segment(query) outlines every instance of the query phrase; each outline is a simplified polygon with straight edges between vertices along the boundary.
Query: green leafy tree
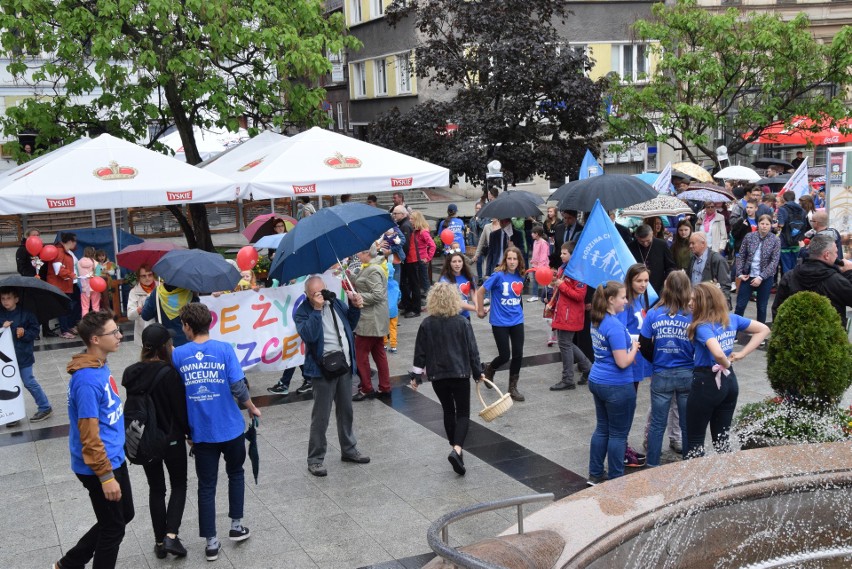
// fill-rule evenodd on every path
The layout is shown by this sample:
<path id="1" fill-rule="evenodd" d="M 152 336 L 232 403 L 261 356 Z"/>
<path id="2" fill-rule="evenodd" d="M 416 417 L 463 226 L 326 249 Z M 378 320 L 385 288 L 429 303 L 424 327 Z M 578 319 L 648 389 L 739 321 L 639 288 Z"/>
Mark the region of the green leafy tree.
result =
<path id="1" fill-rule="evenodd" d="M 90 133 L 107 132 L 134 142 L 146 138 L 153 127 L 153 140 L 174 124 L 180 134 L 188 162 L 195 165 L 201 161 L 193 135 L 192 126 L 238 128 L 238 117 L 246 117 L 253 132 L 263 127 L 309 126 L 328 122 L 320 107 L 326 92 L 315 85 L 317 78 L 331 70 L 326 53 L 359 46 L 354 37 L 346 36 L 342 14 L 325 15 L 322 0 L 25 0 L 0 0 L 0 44 L 4 55 L 12 60 L 7 69 L 18 82 L 32 86 L 34 97 L 9 110 L 0 123 L 7 136 L 25 130 L 37 132 L 36 145 L 48 149 Z M 178 206 L 168 206 L 184 230 L 189 246 L 213 250 L 204 204 L 189 204 L 191 225 Z M 162 145 L 153 141 L 151 147 L 165 151 Z M 29 54 L 47 54 L 43 60 Z"/>
<path id="2" fill-rule="evenodd" d="M 696 0 L 677 0 L 672 4 L 653 5 L 654 21 L 639 20 L 633 27 L 638 41 L 652 41 L 652 57 L 658 58 L 656 68 L 643 85 L 611 81 L 608 95 L 618 112 L 608 117 L 609 136 L 627 142 L 666 143 L 695 161 L 702 154 L 716 160 L 714 137 L 718 128 L 724 130 L 729 154 L 734 154 L 758 139 L 767 126 L 777 121 L 790 121 L 796 116 L 835 120 L 849 115 L 844 99 L 852 80 L 852 27 L 844 26 L 829 43 L 820 43 L 813 37 L 808 19 L 803 13 L 786 22 L 774 13 L 742 13 L 733 7 L 723 12 L 713 12 L 697 5 Z"/>
<path id="3" fill-rule="evenodd" d="M 585 147 L 599 130 L 602 86 L 585 76 L 592 63 L 583 53 L 571 49 L 554 27 L 554 22 L 567 17 L 566 3 L 555 0 L 504 0 L 498 3 L 461 0 L 396 0 L 386 12 L 391 26 L 411 17 L 422 42 L 415 47 L 413 66 L 418 77 L 427 78 L 430 85 L 451 90 L 450 100 L 424 102 L 405 113 L 394 110 L 378 118 L 371 128 L 371 141 L 450 167 L 455 180 L 460 174 L 475 183 L 484 179 L 487 161 L 498 159 L 511 182 L 540 173 L 558 181 L 571 171 L 569 164 L 579 164 Z M 445 131 L 448 122 L 458 126 L 450 135 Z"/>
<path id="4" fill-rule="evenodd" d="M 767 373 L 771 386 L 779 395 L 792 397 L 807 405 L 811 401 L 836 404 L 852 383 L 852 350 L 838 314 L 827 298 L 813 292 L 803 291 L 788 298 L 780 307 L 774 323 L 767 349 Z"/>

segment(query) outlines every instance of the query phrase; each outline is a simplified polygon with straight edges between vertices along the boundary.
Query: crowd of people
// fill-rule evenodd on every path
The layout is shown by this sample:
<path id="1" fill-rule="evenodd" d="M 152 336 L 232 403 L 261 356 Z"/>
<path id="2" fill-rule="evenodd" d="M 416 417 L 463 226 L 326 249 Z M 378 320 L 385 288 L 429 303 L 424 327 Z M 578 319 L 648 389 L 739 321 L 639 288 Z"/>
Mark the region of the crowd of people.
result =
<path id="1" fill-rule="evenodd" d="M 623 476 L 625 467 L 659 466 L 667 429 L 671 447 L 685 459 L 703 455 L 708 426 L 716 452 L 724 452 L 739 392 L 733 364 L 764 344 L 768 335 L 767 309 L 779 268 L 782 274 L 772 311 L 798 290 L 813 290 L 828 297 L 843 318 L 852 301 L 851 262 L 843 260 L 839 232 L 829 227 L 824 211 L 798 212 L 789 191 L 772 200 L 778 209 L 761 215 L 771 200 L 757 200 L 753 188 L 742 188 L 743 199 L 733 204 L 706 204 L 696 215 L 675 219 L 649 218 L 632 232 L 616 225 L 635 259 L 623 282 L 609 281 L 592 288 L 565 273 L 574 248 L 583 233 L 580 212 L 548 208 L 542 219 L 460 219 L 454 203 L 432 230 L 420 212 L 411 210 L 397 192 L 390 212 L 396 225 L 341 266 L 352 285 L 342 302 L 317 275 L 304 280 L 305 301 L 295 311 L 294 322 L 305 347 L 301 393 L 313 396 L 307 463 L 309 474 L 326 477 L 327 432 L 333 404 L 342 462 L 368 464 L 371 459 L 360 451 L 353 427 L 353 402 L 392 395 L 388 355 L 396 353 L 398 317 L 420 318 L 409 380 L 413 389 L 430 380 L 440 403 L 454 472 L 465 475 L 464 446 L 469 424 L 471 379 L 490 385 L 508 363 L 508 393 L 514 401 L 526 401 L 520 389 L 526 326 L 540 326 L 549 330 L 547 346 L 558 345 L 563 371 L 551 391 L 573 390 L 587 384 L 596 409 L 596 424 L 589 446 L 588 484 Z M 141 266 L 126 306 L 141 353 L 140 361 L 124 371 L 122 383 L 129 398 L 150 395 L 165 442 L 162 452 L 144 464 L 157 557 L 188 554 L 178 535 L 186 498 L 187 446 L 192 448 L 198 480 L 199 528 L 208 561 L 218 558 L 215 497 L 220 456 L 228 476 L 229 540 L 242 541 L 251 535 L 243 522 L 245 442 L 243 409 L 260 418 L 233 347 L 209 337 L 211 314 L 195 292 L 158 282 L 150 266 Z M 85 285 L 86 279 L 111 271 L 109 261 L 89 248 L 78 261 L 74 234 L 63 234 L 58 258 L 44 267 L 26 254 L 18 259 L 20 273 L 43 278 L 82 300 L 80 314 L 60 317 L 60 330 L 66 338 L 78 333 L 87 348 L 68 363 L 71 468 L 88 490 L 98 522 L 54 567 L 80 567 L 94 556 L 97 566 L 111 566 L 134 510 L 125 454 L 126 430 L 119 393 L 106 359 L 119 348 L 122 334 L 111 313 Z M 53 409 L 32 374 L 32 342 L 40 335 L 36 317 L 18 308 L 18 290 L 0 290 L 2 324 L 13 329 L 21 376 L 39 408 L 31 422 L 47 419 Z M 650 383 L 651 406 L 641 438 L 648 456 L 627 445 L 641 382 Z M 480 363 L 479 346 L 471 324 L 472 315 L 489 319 L 497 356 Z M 289 369 L 269 391 L 286 396 L 294 369 Z M 543 302 L 544 315 L 532 321 L 523 309 L 526 302 Z M 543 270 L 553 279 L 532 288 L 530 275 Z M 756 300 L 757 319 L 743 317 L 750 300 Z M 749 337 L 741 351 L 733 351 L 739 332 Z M 430 264 L 442 264 L 437 282 L 433 284 Z M 453 233 L 452 243 L 440 240 L 445 229 Z M 659 301 L 650 301 L 650 286 L 659 294 Z M 300 218 L 314 213 L 303 203 Z M 370 358 L 379 378 L 373 383 Z M 166 473 L 171 493 L 166 502 Z"/>

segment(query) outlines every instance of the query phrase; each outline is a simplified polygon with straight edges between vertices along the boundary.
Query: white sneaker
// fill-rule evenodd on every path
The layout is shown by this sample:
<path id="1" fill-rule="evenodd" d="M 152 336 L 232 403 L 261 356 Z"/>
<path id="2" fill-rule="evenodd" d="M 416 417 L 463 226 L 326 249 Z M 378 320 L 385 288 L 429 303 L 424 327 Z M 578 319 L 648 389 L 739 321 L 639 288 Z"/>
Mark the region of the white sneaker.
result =
<path id="1" fill-rule="evenodd" d="M 736 283 L 734 282 L 732 282 L 730 286 L 730 290 L 733 292 L 736 291 Z"/>
<path id="2" fill-rule="evenodd" d="M 527 302 L 538 302 L 539 300 L 539 298 L 535 296 L 532 296 L 527 299 Z"/>

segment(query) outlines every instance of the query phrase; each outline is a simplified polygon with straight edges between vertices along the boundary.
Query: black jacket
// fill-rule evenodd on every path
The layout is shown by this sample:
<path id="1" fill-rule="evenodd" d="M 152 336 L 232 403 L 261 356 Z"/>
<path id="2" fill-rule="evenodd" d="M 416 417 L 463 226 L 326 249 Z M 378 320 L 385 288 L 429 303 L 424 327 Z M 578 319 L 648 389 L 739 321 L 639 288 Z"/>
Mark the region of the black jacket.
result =
<path id="1" fill-rule="evenodd" d="M 16 259 L 17 271 L 19 275 L 32 277 L 36 276 L 36 270 L 32 263 L 32 257 L 26 248 L 26 238 L 22 238 L 20 247 L 16 251 Z M 39 275 L 42 279 L 46 279 L 47 269 L 50 263 L 44 263 L 41 268 L 40 275 Z"/>
<path id="2" fill-rule="evenodd" d="M 522 251 L 524 250 L 524 236 L 522 232 L 513 227 L 513 232 L 509 240 L 506 239 L 506 234 L 502 227 L 491 231 L 488 241 L 487 258 L 487 274 L 491 274 L 496 266 L 500 264 L 501 260 L 501 251 L 504 252 L 508 247 L 512 246 L 516 247 Z M 499 240 L 503 241 L 502 248 Z"/>
<path id="3" fill-rule="evenodd" d="M 812 291 L 828 298 L 840 316 L 843 327 L 847 324 L 846 307 L 852 307 L 852 283 L 849 272 L 841 273 L 836 266 L 828 265 L 820 260 L 808 258 L 792 270 L 785 273 L 780 282 L 772 307 L 773 321 L 779 308 L 787 298 L 800 291 Z"/>
<path id="4" fill-rule="evenodd" d="M 649 280 L 654 289 L 658 295 L 662 292 L 664 281 L 668 274 L 677 268 L 670 250 L 664 239 L 654 238 L 648 251 L 641 248 L 639 242 L 635 240 L 628 244 L 628 248 L 635 259 L 637 263 L 644 263 L 648 268 L 650 273 Z"/>
<path id="5" fill-rule="evenodd" d="M 562 265 L 561 256 L 561 246 L 565 243 L 566 229 L 564 222 L 559 222 L 553 227 L 554 235 L 554 250 L 550 257 L 550 263 L 551 267 L 557 268 Z M 584 226 L 578 221 L 574 223 L 573 232 L 568 240 L 569 241 L 577 242 L 584 228 Z"/>
<path id="6" fill-rule="evenodd" d="M 182 378 L 176 369 L 167 363 L 159 361 L 153 362 L 137 362 L 126 368 L 123 375 L 122 384 L 129 395 L 149 389 L 155 378 L 162 368 L 167 367 L 171 369 L 162 377 L 151 396 L 156 409 L 158 426 L 172 425 L 168 436 L 170 441 L 182 441 L 190 433 L 188 425 L 185 390 Z"/>
<path id="7" fill-rule="evenodd" d="M 418 368 L 426 368 L 427 377 L 431 381 L 443 379 L 466 379 L 473 375 L 477 380 L 481 373 L 481 365 L 476 341 L 470 321 L 459 315 L 448 318 L 429 316 L 422 321 L 416 336 L 413 365 Z"/>

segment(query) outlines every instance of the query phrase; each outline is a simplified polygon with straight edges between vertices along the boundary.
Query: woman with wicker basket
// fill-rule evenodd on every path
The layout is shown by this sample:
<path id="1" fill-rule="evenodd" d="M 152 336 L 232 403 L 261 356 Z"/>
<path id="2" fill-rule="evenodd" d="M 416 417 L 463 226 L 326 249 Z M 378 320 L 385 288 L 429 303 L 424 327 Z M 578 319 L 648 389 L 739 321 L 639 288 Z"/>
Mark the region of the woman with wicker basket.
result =
<path id="1" fill-rule="evenodd" d="M 636 403 L 636 393 L 632 367 L 639 349 L 638 340 L 632 340 L 626 326 L 616 317 L 628 304 L 625 285 L 617 281 L 610 281 L 605 284 L 599 285 L 594 294 L 590 315 L 592 340 L 595 358 L 589 378 L 589 391 L 593 394 L 596 410 L 597 426 L 591 438 L 588 485 L 595 485 L 607 479 L 604 470 L 604 458 L 608 457 L 608 475 L 610 479 L 624 475 L 624 462 L 628 434 L 633 421 Z"/>
<path id="2" fill-rule="evenodd" d="M 416 336 L 413 365 L 410 375 L 411 387 L 416 390 L 421 382 L 423 373 L 432 384 L 442 406 L 444 426 L 449 442 L 452 447 L 448 459 L 457 474 L 464 475 L 466 471 L 463 458 L 463 447 L 469 425 L 470 401 L 470 389 L 469 378 L 472 374 L 476 382 L 481 380 L 481 366 L 478 349 L 472 327 L 468 319 L 460 315 L 461 301 L 456 285 L 441 281 L 432 287 L 427 296 L 427 309 L 429 316 L 422 321 Z"/>

